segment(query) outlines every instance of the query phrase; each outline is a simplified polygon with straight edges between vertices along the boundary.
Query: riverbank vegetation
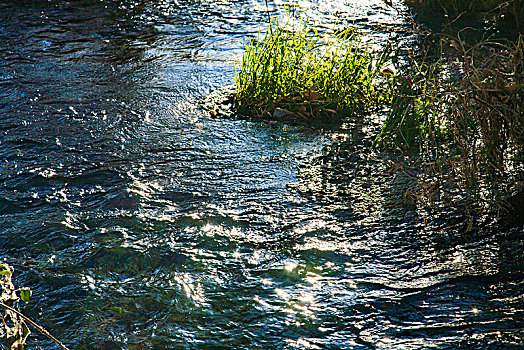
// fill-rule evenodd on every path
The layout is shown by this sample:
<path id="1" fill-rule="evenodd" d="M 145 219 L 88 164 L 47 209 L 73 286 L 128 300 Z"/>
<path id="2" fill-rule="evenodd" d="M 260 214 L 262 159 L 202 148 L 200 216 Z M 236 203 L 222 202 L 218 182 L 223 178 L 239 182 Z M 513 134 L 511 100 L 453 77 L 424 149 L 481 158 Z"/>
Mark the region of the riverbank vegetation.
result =
<path id="1" fill-rule="evenodd" d="M 51 340 L 63 350 L 69 350 L 66 346 L 53 336 L 45 329 L 20 312 L 19 307 L 20 300 L 25 303 L 29 302 L 32 293 L 30 289 L 26 287 L 19 288 L 15 288 L 12 279 L 14 271 L 13 267 L 0 261 L 0 316 L 1 320 L 0 327 L 0 338 L 5 338 L 5 343 L 10 350 L 23 350 L 26 344 L 26 340 L 31 333 L 27 325 L 28 324 L 37 329 L 42 334 Z M 0 344 L 0 348 L 4 350 L 4 346 Z"/>
<path id="2" fill-rule="evenodd" d="M 460 37 L 454 38 L 438 36 L 441 51 L 436 60 L 417 62 L 414 58 L 393 80 L 395 90 L 390 111 L 387 115 L 381 133 L 377 136 L 376 143 L 410 153 L 417 162 L 417 177 L 421 185 L 417 197 L 423 197 L 427 203 L 432 203 L 432 199 L 459 200 L 477 205 L 480 209 L 493 204 L 502 204 L 501 200 L 518 190 L 524 174 L 524 63 L 524 42 L 521 36 L 516 42 L 484 41 L 468 45 Z M 429 195 L 424 188 L 434 189 Z"/>
<path id="3" fill-rule="evenodd" d="M 477 1 L 465 0 L 406 0 L 406 3 L 415 8 L 422 11 L 436 11 L 446 16 L 452 21 L 465 14 L 473 14 L 478 15 L 482 13 L 494 17 L 499 17 L 504 16 L 518 28 L 524 29 L 523 16 L 524 18 L 524 0 L 481 0 Z"/>
<path id="4" fill-rule="evenodd" d="M 240 113 L 270 119 L 311 121 L 319 118 L 339 121 L 350 116 L 358 116 L 365 119 L 372 111 L 385 110 L 383 126 L 373 145 L 384 150 L 396 150 L 408 156 L 408 161 L 400 168 L 411 176 L 414 182 L 408 196 L 420 204 L 430 206 L 437 202 L 463 206 L 479 211 L 495 206 L 504 208 L 502 200 L 519 191 L 524 176 L 524 40 L 521 35 L 514 41 L 485 39 L 471 43 L 463 39 L 460 32 L 455 36 L 440 34 L 431 34 L 421 43 L 417 53 L 398 59 L 399 53 L 390 56 L 389 46 L 377 54 L 362 43 L 356 30 L 347 30 L 327 36 L 304 25 L 296 29 L 272 20 L 266 34 L 249 43 L 236 74 L 236 100 Z M 453 11 L 466 10 L 457 0 L 448 3 L 438 2 L 440 6 L 450 6 Z"/>
<path id="5" fill-rule="evenodd" d="M 387 56 L 388 49 L 375 56 L 362 42 L 357 31 L 352 28 L 330 34 L 321 34 L 314 28 L 302 23 L 294 27 L 288 23 L 282 24 L 272 19 L 265 35 L 249 42 L 236 75 L 236 91 L 239 110 L 241 114 L 253 115 L 262 118 L 273 118 L 300 121 L 325 120 L 339 120 L 349 115 L 363 114 L 379 103 L 382 97 L 376 86 L 376 81 Z"/>
<path id="6" fill-rule="evenodd" d="M 17 306 L 21 299 L 25 302 L 29 301 L 31 293 L 28 288 L 15 289 L 12 282 L 13 268 L 6 264 L 0 262 L 0 314 L 2 321 L 0 324 L 0 337 L 5 338 L 5 342 L 9 349 L 16 350 L 23 350 L 27 338 L 30 333 L 29 329 L 26 324 L 24 319 L 18 311 Z"/>

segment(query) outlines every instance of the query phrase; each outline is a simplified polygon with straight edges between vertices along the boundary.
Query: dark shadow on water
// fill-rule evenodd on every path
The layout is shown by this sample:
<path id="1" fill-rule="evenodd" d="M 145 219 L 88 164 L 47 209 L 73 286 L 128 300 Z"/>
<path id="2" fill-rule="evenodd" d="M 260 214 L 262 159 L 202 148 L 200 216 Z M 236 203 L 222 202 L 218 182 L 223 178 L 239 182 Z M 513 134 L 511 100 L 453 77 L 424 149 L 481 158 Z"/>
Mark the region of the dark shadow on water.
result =
<path id="1" fill-rule="evenodd" d="M 522 237 L 519 230 L 494 235 L 488 231 L 462 232 L 460 224 L 451 230 L 441 230 L 445 224 L 464 222 L 446 213 L 433 227 L 425 227 L 417 212 L 396 204 L 388 170 L 381 155 L 368 152 L 373 137 L 361 124 L 324 132 L 283 124 L 272 126 L 266 122 L 208 118 L 202 115 L 197 102 L 214 88 L 233 82 L 231 60 L 239 55 L 247 37 L 256 35 L 258 23 L 267 16 L 263 1 L 1 1 L 0 12 L 0 257 L 16 267 L 16 285 L 32 287 L 33 299 L 21 309 L 74 349 L 298 349 L 306 347 L 333 349 L 464 347 L 468 345 L 511 346 L 510 339 L 522 343 L 520 315 L 522 311 Z M 338 16 L 328 2 L 313 2 L 327 18 L 384 19 L 396 29 L 403 26 L 395 12 L 378 0 L 371 11 L 358 3 L 337 3 Z M 348 138 L 353 144 L 348 148 L 322 150 L 334 137 Z M 34 332 L 27 347 L 52 348 L 51 342 Z M 350 166 L 338 166 L 341 159 Z"/>

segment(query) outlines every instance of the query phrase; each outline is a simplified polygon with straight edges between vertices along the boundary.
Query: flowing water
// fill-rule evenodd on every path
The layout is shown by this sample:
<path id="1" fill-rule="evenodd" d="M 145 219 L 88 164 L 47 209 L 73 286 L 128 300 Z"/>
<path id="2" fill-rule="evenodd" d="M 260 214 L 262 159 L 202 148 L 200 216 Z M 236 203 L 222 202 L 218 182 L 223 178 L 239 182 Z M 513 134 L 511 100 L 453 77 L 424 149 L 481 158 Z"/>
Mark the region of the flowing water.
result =
<path id="1" fill-rule="evenodd" d="M 16 284 L 32 288 L 32 300 L 20 309 L 73 349 L 477 349 L 518 349 L 524 344 L 523 255 L 522 231 L 515 229 L 501 232 L 453 230 L 452 218 L 442 214 L 450 229 L 428 225 L 410 209 L 388 204 L 388 181 L 345 181 L 354 173 L 366 179 L 365 169 L 343 169 L 339 186 L 307 159 L 323 153 L 323 147 L 331 143 L 331 133 L 306 128 L 230 119 L 205 118 L 197 102 L 216 87 L 231 83 L 234 72 L 232 60 L 240 58 L 244 44 L 258 32 L 258 24 L 269 16 L 263 0 L 68 1 L 4 1 L 0 2 L 0 257 L 16 268 Z M 298 1 L 320 25 L 360 25 L 376 43 L 394 35 L 409 42 L 405 7 L 394 1 L 395 9 L 381 0 L 349 1 Z M 58 348 L 33 330 L 28 348 Z M 345 187 L 345 194 L 321 201 L 323 187 L 329 185 L 333 194 Z M 284 1 L 268 1 L 271 14 L 283 13 Z M 312 195 L 294 189 L 299 186 L 309 188 Z"/>

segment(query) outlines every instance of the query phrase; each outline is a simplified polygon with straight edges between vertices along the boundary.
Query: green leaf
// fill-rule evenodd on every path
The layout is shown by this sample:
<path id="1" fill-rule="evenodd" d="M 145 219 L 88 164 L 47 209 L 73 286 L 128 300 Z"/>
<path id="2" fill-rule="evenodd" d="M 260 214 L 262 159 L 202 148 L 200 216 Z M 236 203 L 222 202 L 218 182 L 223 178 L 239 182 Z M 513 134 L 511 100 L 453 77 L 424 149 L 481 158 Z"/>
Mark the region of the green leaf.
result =
<path id="1" fill-rule="evenodd" d="M 29 288 L 25 287 L 19 289 L 20 294 L 20 298 L 25 302 L 28 302 L 32 294 L 31 290 Z"/>
<path id="2" fill-rule="evenodd" d="M 0 275 L 11 275 L 13 271 L 11 266 L 8 265 L 4 263 L 0 263 Z"/>

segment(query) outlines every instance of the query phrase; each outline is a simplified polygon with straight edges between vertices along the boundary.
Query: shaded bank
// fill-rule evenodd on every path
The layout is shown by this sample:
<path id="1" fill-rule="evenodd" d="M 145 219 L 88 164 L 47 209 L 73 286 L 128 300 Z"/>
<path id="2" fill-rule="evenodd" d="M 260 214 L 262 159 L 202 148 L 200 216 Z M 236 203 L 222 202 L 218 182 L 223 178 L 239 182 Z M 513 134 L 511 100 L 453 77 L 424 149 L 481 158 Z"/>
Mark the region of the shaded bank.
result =
<path id="1" fill-rule="evenodd" d="M 513 35 L 518 31 L 522 32 L 524 29 L 524 1 L 520 0 L 482 0 L 478 1 L 460 0 L 406 0 L 405 2 L 416 9 L 418 15 L 418 19 L 430 24 L 437 31 L 454 29 L 458 30 L 465 27 L 459 22 L 465 23 L 469 26 L 489 28 L 490 27 L 496 27 L 505 34 Z M 454 23 L 458 18 L 459 23 Z"/>
<path id="2" fill-rule="evenodd" d="M 15 267 L 15 285 L 32 287 L 32 301 L 21 309 L 73 349 L 301 349 L 305 347 L 338 349 L 449 348 L 522 348 L 522 230 L 515 229 L 493 234 L 475 224 L 466 232 L 469 221 L 451 211 L 439 210 L 440 221 L 430 219 L 425 227 L 422 213 L 402 205 L 401 190 L 393 199 L 391 188 L 405 180 L 378 152 L 368 149 L 380 124 L 343 126 L 348 132 L 332 133 L 287 124 L 204 117 L 196 101 L 216 87 L 233 83 L 233 57 L 239 58 L 248 37 L 256 37 L 259 22 L 268 17 L 264 0 L 220 1 L 85 1 L 4 1 L 0 7 L 0 47 L 4 60 L 0 60 L 1 155 L 0 172 L 0 257 Z M 412 42 L 411 25 L 406 21 L 407 9 L 400 7 L 401 15 L 382 0 L 342 1 L 299 1 L 328 29 L 337 22 L 362 27 L 364 39 L 382 43 L 390 35 Z M 28 348 L 53 348 L 52 342 L 35 332 L 28 339 Z M 335 173 L 330 171 L 335 156 L 347 161 Z M 341 149 L 345 138 L 353 138 L 355 148 Z M 269 0 L 270 10 L 281 11 Z"/>
<path id="3" fill-rule="evenodd" d="M 391 42 L 380 53 L 362 49 L 353 38 L 348 44 L 342 34 L 328 34 L 298 26 L 277 25 L 269 26 L 266 34 L 250 42 L 239 66 L 236 77 L 236 95 L 228 98 L 231 107 L 238 113 L 257 119 L 266 119 L 305 124 L 315 121 L 321 113 L 324 119 L 340 126 L 344 121 L 374 118 L 369 116 L 371 112 L 383 109 L 384 123 L 373 144 L 402 151 L 409 156 L 409 163 L 400 168 L 413 179 L 412 190 L 405 194 L 423 206 L 429 207 L 441 204 L 471 208 L 471 213 L 489 209 L 492 213 L 509 208 L 502 202 L 519 190 L 523 175 L 522 156 L 524 148 L 524 112 L 523 103 L 524 73 L 522 36 L 512 41 L 500 39 L 473 41 L 464 40 L 461 30 L 454 36 L 447 34 L 419 33 L 419 44 L 412 47 L 399 47 L 399 43 Z M 355 60 L 369 70 L 346 70 L 346 61 L 351 66 Z M 389 49 L 390 45 L 398 49 L 393 54 Z M 210 111 L 213 116 L 220 113 L 218 109 Z M 513 214 L 524 215 L 513 208 Z M 467 29 L 481 32 L 487 29 Z M 288 22 L 298 22 L 295 17 Z M 378 56 L 373 60 L 364 58 Z M 455 18 L 456 23 L 465 23 Z"/>

